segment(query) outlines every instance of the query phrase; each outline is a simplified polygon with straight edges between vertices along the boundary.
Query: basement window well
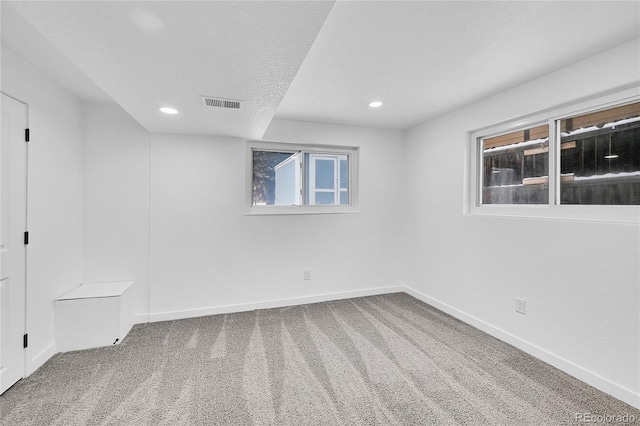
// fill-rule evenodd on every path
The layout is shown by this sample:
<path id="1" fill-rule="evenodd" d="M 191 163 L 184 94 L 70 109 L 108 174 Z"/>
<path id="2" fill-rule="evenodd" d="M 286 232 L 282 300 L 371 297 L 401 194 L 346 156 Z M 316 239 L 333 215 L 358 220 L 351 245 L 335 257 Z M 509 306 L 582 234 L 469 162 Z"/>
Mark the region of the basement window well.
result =
<path id="1" fill-rule="evenodd" d="M 257 142 L 248 142 L 247 147 L 247 201 L 249 214 L 273 214 L 348 213 L 356 211 L 357 201 L 357 159 L 358 149 L 354 147 L 334 147 L 311 145 L 303 145 Z"/>
<path id="2" fill-rule="evenodd" d="M 471 136 L 471 177 L 469 211 L 474 214 L 565 218 L 640 223 L 640 102 L 637 93 L 628 92 L 586 102 L 477 131 Z"/>

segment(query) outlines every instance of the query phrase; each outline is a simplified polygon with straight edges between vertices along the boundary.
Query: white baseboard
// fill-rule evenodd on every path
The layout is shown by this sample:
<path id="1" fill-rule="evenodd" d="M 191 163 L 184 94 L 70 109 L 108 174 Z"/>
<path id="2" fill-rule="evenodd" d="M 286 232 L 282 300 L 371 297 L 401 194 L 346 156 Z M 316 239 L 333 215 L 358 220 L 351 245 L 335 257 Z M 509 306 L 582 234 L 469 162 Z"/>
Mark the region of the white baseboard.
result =
<path id="1" fill-rule="evenodd" d="M 465 313 L 449 305 L 404 285 L 403 287 L 405 292 L 418 299 L 454 317 L 479 329 L 488 334 L 516 347 L 529 354 L 602 391 L 640 410 L 640 395 L 605 378 L 598 375 L 548 351 L 489 324 L 479 319 Z"/>
<path id="2" fill-rule="evenodd" d="M 152 313 L 148 316 L 150 322 L 189 318 L 209 315 L 222 314 L 249 311 L 259 309 L 266 309 L 336 300 L 375 295 L 403 292 L 407 289 L 402 285 L 341 292 L 330 293 L 307 296 L 250 303 L 219 306 L 196 309 L 156 313 Z M 139 314 L 136 319 L 141 316 Z"/>
<path id="3" fill-rule="evenodd" d="M 40 367 L 48 360 L 57 353 L 55 343 L 52 343 L 36 355 L 31 358 L 26 366 L 26 370 L 25 375 L 28 376 L 34 372 Z"/>
<path id="4" fill-rule="evenodd" d="M 134 324 L 139 324 L 146 323 L 150 322 L 150 315 L 145 313 L 143 314 L 135 314 L 134 317 Z"/>

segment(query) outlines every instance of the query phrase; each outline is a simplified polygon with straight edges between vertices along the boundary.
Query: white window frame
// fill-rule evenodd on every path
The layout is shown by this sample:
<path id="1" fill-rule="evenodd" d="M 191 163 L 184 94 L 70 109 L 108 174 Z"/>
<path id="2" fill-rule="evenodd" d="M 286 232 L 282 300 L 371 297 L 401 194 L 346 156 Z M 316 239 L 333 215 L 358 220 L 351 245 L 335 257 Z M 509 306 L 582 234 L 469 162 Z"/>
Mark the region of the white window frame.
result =
<path id="1" fill-rule="evenodd" d="M 342 192 L 348 192 L 348 187 L 343 189 L 340 185 L 341 180 L 340 163 L 344 157 L 349 161 L 348 155 L 333 153 L 330 154 L 314 152 L 309 154 L 309 195 L 309 205 L 316 205 L 315 198 L 317 192 L 333 193 L 334 199 L 334 204 L 336 205 L 340 203 Z M 331 189 L 320 189 L 315 186 L 315 179 L 316 175 L 315 170 L 317 160 L 324 161 L 333 161 L 334 169 L 334 187 Z"/>
<path id="2" fill-rule="evenodd" d="M 464 213 L 474 215 L 519 217 L 624 223 L 636 225 L 640 224 L 640 206 L 618 205 L 574 205 L 560 204 L 560 163 L 559 159 L 560 145 L 559 131 L 557 124 L 559 120 L 638 101 L 640 97 L 638 86 L 625 90 L 577 102 L 476 130 L 471 133 L 469 151 L 468 197 L 464 207 Z M 482 204 L 482 168 L 483 154 L 481 144 L 483 139 L 541 125 L 546 122 L 549 126 L 549 204 Z"/>
<path id="3" fill-rule="evenodd" d="M 358 213 L 358 167 L 359 147 L 288 143 L 261 141 L 247 141 L 246 145 L 245 204 L 245 215 L 277 215 L 300 214 L 335 214 Z M 316 205 L 304 204 L 304 194 L 299 205 L 253 205 L 253 150 L 265 151 L 300 153 L 302 164 L 306 154 L 348 156 L 348 178 L 349 204 Z M 306 187 L 305 174 L 301 173 L 301 189 Z M 336 166 L 339 167 L 339 160 Z"/>

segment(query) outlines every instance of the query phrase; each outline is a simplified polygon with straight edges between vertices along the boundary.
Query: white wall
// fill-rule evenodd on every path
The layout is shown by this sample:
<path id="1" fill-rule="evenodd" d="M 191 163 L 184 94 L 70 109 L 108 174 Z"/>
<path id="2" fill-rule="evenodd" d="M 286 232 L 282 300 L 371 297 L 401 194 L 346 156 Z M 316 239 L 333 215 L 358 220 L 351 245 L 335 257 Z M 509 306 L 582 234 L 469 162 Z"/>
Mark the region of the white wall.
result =
<path id="1" fill-rule="evenodd" d="M 497 217 L 480 217 L 463 213 L 468 177 L 466 156 L 470 142 L 470 132 L 483 127 L 633 83 L 637 85 L 640 74 L 640 45 L 636 40 L 501 94 L 430 121 L 407 132 L 408 180 L 409 184 L 408 223 L 412 230 L 408 235 L 409 286 L 421 293 L 424 299 L 454 314 L 636 406 L 640 406 L 640 232 L 638 226 L 606 223 Z M 515 312 L 515 296 L 527 299 L 527 314 L 523 316 Z"/>
<path id="2" fill-rule="evenodd" d="M 82 160 L 81 105 L 79 100 L 53 82 L 43 73 L 6 48 L 2 47 L 2 90 L 28 103 L 30 118 L 31 140 L 29 144 L 29 204 L 28 217 L 30 236 L 27 271 L 28 277 L 28 304 L 27 331 L 29 335 L 29 346 L 27 350 L 27 374 L 31 373 L 55 353 L 54 336 L 54 299 L 81 283 L 82 243 Z"/>
<path id="3" fill-rule="evenodd" d="M 245 141 L 233 138 L 151 134 L 151 318 L 159 319 L 318 300 L 329 294 L 367 291 L 374 288 L 394 286 L 402 283 L 402 223 L 397 219 L 402 210 L 402 132 L 275 120 L 265 136 L 266 140 L 360 146 L 360 214 L 245 216 Z M 303 281 L 304 268 L 312 269 L 312 280 Z"/>
<path id="4" fill-rule="evenodd" d="M 139 321 L 165 319 L 326 299 L 367 293 L 403 283 L 404 258 L 402 252 L 403 223 L 398 218 L 403 210 L 403 132 L 275 120 L 264 139 L 290 142 L 360 146 L 360 212 L 355 214 L 258 216 L 245 216 L 245 185 L 246 145 L 244 140 L 226 137 L 149 134 L 117 105 L 84 102 L 84 238 L 83 281 L 137 280 L 136 310 Z M 312 268 L 312 280 L 303 280 L 304 268 Z"/>
<path id="5" fill-rule="evenodd" d="M 28 367 L 30 373 L 53 353 L 53 299 L 85 281 L 135 279 L 138 283 L 136 309 L 142 321 L 148 312 L 153 320 L 285 304 L 360 293 L 406 283 L 427 300 L 519 346 L 626 401 L 636 403 L 639 390 L 640 232 L 637 226 L 571 221 L 484 217 L 463 214 L 469 131 L 634 82 L 640 75 L 638 40 L 517 88 L 418 126 L 405 134 L 401 132 L 279 120 L 272 122 L 265 140 L 360 146 L 360 213 L 353 214 L 286 216 L 245 216 L 245 141 L 225 137 L 149 134 L 117 106 L 81 102 L 11 52 L 2 48 L 2 89 L 30 103 L 32 138 L 30 156 L 29 334 Z M 514 313 L 514 297 L 527 299 L 527 316 Z M 304 268 L 312 268 L 312 281 L 301 279 Z"/>
<path id="6" fill-rule="evenodd" d="M 84 171 L 83 180 L 83 282 L 135 281 L 135 309 L 139 321 L 145 321 L 148 310 L 149 274 L 149 133 L 116 103 L 83 102 Z"/>

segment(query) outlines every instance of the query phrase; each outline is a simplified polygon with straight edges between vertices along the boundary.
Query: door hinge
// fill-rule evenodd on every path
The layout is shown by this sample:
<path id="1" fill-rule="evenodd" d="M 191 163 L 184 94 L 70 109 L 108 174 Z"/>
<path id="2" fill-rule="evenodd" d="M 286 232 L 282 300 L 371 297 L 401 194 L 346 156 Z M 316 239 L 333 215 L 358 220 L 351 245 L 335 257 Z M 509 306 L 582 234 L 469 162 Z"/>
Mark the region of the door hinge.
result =
<path id="1" fill-rule="evenodd" d="M 24 245 L 28 245 L 29 243 L 29 232 L 27 231 L 25 232 L 24 233 Z"/>
<path id="2" fill-rule="evenodd" d="M 27 348 L 28 346 L 28 334 L 25 333 L 23 336 L 23 348 Z"/>
<path id="3" fill-rule="evenodd" d="M 30 130 L 31 129 L 27 128 L 25 130 L 25 142 L 29 142 L 30 140 Z"/>

